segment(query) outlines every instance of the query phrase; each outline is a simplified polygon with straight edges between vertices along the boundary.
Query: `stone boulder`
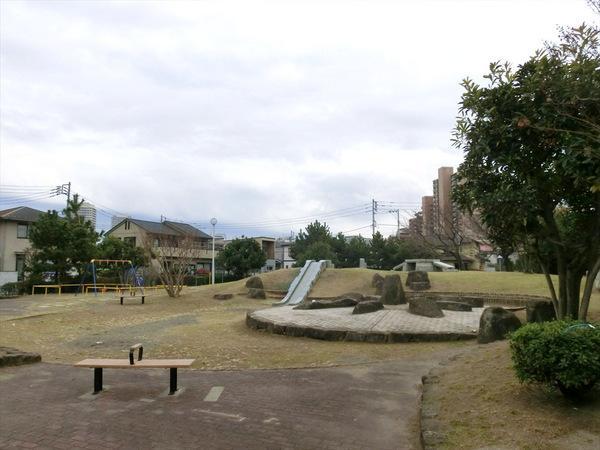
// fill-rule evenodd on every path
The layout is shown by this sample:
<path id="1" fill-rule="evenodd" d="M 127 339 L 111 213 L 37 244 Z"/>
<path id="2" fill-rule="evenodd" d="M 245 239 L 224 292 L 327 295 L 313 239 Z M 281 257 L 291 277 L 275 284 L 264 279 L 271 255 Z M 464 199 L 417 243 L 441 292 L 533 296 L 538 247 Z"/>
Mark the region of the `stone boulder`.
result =
<path id="1" fill-rule="evenodd" d="M 218 300 L 228 300 L 232 298 L 233 298 L 233 294 L 227 293 L 222 293 L 218 294 L 213 295 L 213 299 Z"/>
<path id="2" fill-rule="evenodd" d="M 348 298 L 355 300 L 359 302 L 364 300 L 364 295 L 360 293 L 354 292 L 348 292 L 337 297 L 337 300 Z"/>
<path id="3" fill-rule="evenodd" d="M 363 301 L 381 301 L 381 296 L 379 295 L 365 295 Z"/>
<path id="4" fill-rule="evenodd" d="M 430 279 L 429 281 L 428 273 L 424 271 L 411 271 L 407 273 L 406 286 L 410 287 L 413 290 L 417 291 L 426 290 L 431 288 Z"/>
<path id="5" fill-rule="evenodd" d="M 358 314 L 362 314 L 374 312 L 380 310 L 384 308 L 382 301 L 362 301 L 355 306 L 352 312 L 353 315 Z"/>
<path id="6" fill-rule="evenodd" d="M 472 307 L 470 304 L 452 301 L 439 300 L 435 302 L 439 305 L 438 306 L 443 310 L 462 311 L 472 311 Z"/>
<path id="7" fill-rule="evenodd" d="M 0 347 L 0 367 L 13 366 L 35 363 L 41 361 L 41 355 L 37 353 L 27 352 L 21 351 L 17 349 L 8 347 Z"/>
<path id="8" fill-rule="evenodd" d="M 319 309 L 334 308 L 351 307 L 356 306 L 359 302 L 351 298 L 340 298 L 342 299 L 326 300 L 313 300 L 307 303 L 300 304 L 292 309 Z"/>
<path id="9" fill-rule="evenodd" d="M 487 307 L 483 312 L 480 319 L 479 330 L 477 339 L 479 343 L 489 343 L 498 340 L 506 339 L 505 338 L 507 334 L 518 329 L 522 324 L 515 314 L 500 307 Z"/>
<path id="10" fill-rule="evenodd" d="M 260 277 L 256 276 L 251 276 L 246 282 L 245 286 L 248 288 L 260 289 L 264 289 L 264 286 L 262 281 Z"/>
<path id="11" fill-rule="evenodd" d="M 381 295 L 381 300 L 384 305 L 389 305 L 406 304 L 406 296 L 403 289 L 401 281 L 400 275 L 395 274 L 393 275 L 388 275 L 384 278 Z"/>
<path id="12" fill-rule="evenodd" d="M 440 307 L 434 299 L 429 298 L 425 298 L 411 299 L 409 302 L 409 313 L 417 315 L 422 316 L 433 318 L 437 318 L 444 317 L 444 313 L 442 311 Z"/>
<path id="13" fill-rule="evenodd" d="M 556 320 L 556 314 L 552 302 L 548 301 L 529 301 L 526 306 L 526 317 L 528 323 L 535 322 L 544 322 L 549 321 Z"/>
<path id="14" fill-rule="evenodd" d="M 372 278 L 371 285 L 371 287 L 376 287 L 381 283 L 382 283 L 384 278 L 378 273 L 375 273 Z"/>
<path id="15" fill-rule="evenodd" d="M 249 290 L 247 296 L 248 298 L 257 299 L 266 299 L 266 294 L 264 290 L 265 289 L 253 288 L 249 288 Z"/>

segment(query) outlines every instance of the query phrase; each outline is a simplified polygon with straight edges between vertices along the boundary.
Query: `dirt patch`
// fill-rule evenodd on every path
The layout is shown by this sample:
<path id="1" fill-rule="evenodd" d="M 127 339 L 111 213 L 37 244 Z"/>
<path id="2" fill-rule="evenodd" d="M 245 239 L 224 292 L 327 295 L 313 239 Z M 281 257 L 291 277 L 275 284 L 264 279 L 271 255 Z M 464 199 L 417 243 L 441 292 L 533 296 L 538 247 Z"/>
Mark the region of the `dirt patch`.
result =
<path id="1" fill-rule="evenodd" d="M 434 370 L 426 380 L 424 393 L 422 425 L 424 429 L 425 448 L 448 449 L 512 448 L 527 449 L 596 449 L 600 440 L 600 388 L 596 390 L 585 403 L 575 404 L 568 401 L 557 391 L 537 386 L 522 386 L 514 376 L 507 341 L 476 346 L 474 350 L 461 355 L 442 368 Z"/>

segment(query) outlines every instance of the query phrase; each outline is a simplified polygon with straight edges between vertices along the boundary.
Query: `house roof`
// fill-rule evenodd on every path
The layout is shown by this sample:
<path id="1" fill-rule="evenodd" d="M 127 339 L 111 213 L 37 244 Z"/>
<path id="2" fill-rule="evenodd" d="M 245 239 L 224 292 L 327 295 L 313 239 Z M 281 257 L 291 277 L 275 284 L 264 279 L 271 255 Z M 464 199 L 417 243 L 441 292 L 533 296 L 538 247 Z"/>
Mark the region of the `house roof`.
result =
<path id="1" fill-rule="evenodd" d="M 39 219 L 40 215 L 45 212 L 24 206 L 21 206 L 0 211 L 0 219 L 8 221 L 29 222 L 35 222 Z"/>
<path id="2" fill-rule="evenodd" d="M 207 234 L 189 224 L 169 221 L 159 222 L 148 221 L 139 219 L 127 218 L 122 221 L 106 233 L 109 234 L 126 220 L 135 224 L 144 230 L 149 233 L 161 235 L 186 235 L 198 238 L 203 238 L 207 239 L 211 237 Z"/>

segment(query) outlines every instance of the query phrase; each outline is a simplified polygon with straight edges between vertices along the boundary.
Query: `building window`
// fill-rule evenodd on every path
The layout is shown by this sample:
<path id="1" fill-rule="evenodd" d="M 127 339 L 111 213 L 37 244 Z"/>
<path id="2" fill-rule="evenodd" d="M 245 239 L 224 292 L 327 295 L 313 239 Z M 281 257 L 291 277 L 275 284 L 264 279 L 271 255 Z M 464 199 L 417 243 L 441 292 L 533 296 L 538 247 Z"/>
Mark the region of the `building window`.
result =
<path id="1" fill-rule="evenodd" d="M 133 246 L 134 248 L 136 245 L 136 237 L 124 237 L 123 240 L 124 242 Z"/>
<path id="2" fill-rule="evenodd" d="M 129 220 L 126 220 L 124 224 L 124 226 L 125 230 L 129 230 L 130 228 L 130 224 Z"/>
<path id="3" fill-rule="evenodd" d="M 29 225 L 27 224 L 17 224 L 17 238 L 26 239 L 29 237 Z"/>
<path id="4" fill-rule="evenodd" d="M 23 278 L 25 259 L 25 255 L 21 254 L 17 254 L 16 257 L 15 271 L 18 273 L 18 279 L 20 282 Z"/>

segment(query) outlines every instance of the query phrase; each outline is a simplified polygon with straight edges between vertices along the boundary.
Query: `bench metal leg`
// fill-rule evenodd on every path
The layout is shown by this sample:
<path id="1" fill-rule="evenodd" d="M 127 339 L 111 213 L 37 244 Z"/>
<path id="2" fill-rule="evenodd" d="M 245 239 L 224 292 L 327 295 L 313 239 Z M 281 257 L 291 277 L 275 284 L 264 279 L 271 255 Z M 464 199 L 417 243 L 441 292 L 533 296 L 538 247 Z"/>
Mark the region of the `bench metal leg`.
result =
<path id="1" fill-rule="evenodd" d="M 144 304 L 145 304 L 145 296 L 142 296 L 141 299 L 141 303 Z"/>
<path id="2" fill-rule="evenodd" d="M 122 295 L 120 298 L 120 304 L 123 305 L 123 299 L 124 299 Z"/>
<path id="3" fill-rule="evenodd" d="M 94 394 L 96 394 L 103 390 L 103 369 L 101 368 L 94 368 Z"/>
<path id="4" fill-rule="evenodd" d="M 177 368 L 170 368 L 170 386 L 169 395 L 173 395 L 177 390 Z"/>

